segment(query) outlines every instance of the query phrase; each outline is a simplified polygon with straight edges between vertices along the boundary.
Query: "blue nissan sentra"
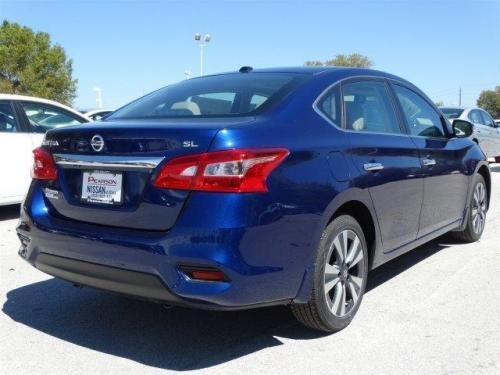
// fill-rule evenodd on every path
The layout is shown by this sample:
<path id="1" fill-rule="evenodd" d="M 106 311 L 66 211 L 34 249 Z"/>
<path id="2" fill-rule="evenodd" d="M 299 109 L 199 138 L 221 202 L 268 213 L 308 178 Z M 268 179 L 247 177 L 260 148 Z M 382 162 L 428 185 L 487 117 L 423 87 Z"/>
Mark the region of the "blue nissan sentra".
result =
<path id="1" fill-rule="evenodd" d="M 21 244 L 19 255 L 39 270 L 74 283 L 165 304 L 217 310 L 245 309 L 273 305 L 289 305 L 297 319 L 310 328 L 331 332 L 337 331 L 349 325 L 360 305 L 371 269 L 449 231 L 464 242 L 478 241 L 484 229 L 491 191 L 490 173 L 484 153 L 469 137 L 473 125 L 461 119 L 450 123 L 423 92 L 406 80 L 375 70 L 347 68 L 291 68 L 256 70 L 245 66 L 237 72 L 195 78 L 160 89 L 117 110 L 103 122 L 56 129 L 48 132 L 41 147 L 34 150 L 33 180 L 23 206 L 17 231 Z"/>

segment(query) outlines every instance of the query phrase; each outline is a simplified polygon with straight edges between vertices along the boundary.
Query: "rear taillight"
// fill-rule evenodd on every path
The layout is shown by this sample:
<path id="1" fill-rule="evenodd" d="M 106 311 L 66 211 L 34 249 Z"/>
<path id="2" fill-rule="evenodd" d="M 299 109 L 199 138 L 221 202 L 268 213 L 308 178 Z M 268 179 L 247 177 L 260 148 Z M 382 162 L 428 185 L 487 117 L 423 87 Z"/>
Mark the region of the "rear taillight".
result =
<path id="1" fill-rule="evenodd" d="M 164 165 L 152 185 L 159 188 L 218 192 L 267 192 L 266 178 L 288 155 L 289 151 L 285 149 L 274 149 L 239 149 L 211 152 L 180 157 L 171 160 Z"/>
<path id="2" fill-rule="evenodd" d="M 57 177 L 57 169 L 51 154 L 43 148 L 37 148 L 33 151 L 34 161 L 31 175 L 33 179 L 42 180 L 55 180 Z"/>

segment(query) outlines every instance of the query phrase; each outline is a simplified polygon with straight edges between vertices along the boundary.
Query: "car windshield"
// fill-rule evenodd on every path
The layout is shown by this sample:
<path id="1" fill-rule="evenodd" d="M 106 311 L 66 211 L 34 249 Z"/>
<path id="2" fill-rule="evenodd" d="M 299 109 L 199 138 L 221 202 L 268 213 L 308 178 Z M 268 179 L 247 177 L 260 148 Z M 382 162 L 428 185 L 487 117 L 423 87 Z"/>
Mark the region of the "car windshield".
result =
<path id="1" fill-rule="evenodd" d="M 462 113 L 463 113 L 464 109 L 458 108 L 440 108 L 441 112 L 449 119 L 452 119 L 459 118 Z"/>
<path id="2" fill-rule="evenodd" d="M 207 117 L 228 117 L 250 115 L 264 110 L 273 104 L 278 102 L 293 90 L 299 84 L 305 81 L 309 75 L 285 73 L 233 73 L 206 77 L 187 80 L 168 86 L 143 97 L 125 106 L 111 114 L 106 120 L 129 119 L 166 118 Z"/>

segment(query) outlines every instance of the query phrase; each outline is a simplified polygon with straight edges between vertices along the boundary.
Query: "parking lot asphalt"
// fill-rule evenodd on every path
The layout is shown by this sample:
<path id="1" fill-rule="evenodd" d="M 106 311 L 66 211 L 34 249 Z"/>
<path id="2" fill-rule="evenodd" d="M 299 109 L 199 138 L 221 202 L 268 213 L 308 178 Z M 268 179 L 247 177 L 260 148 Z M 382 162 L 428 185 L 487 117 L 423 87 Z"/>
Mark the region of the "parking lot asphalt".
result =
<path id="1" fill-rule="evenodd" d="M 18 242 L 15 234 L 18 206 L 0 207 L 0 372 L 6 374 L 29 373 L 98 373 L 106 374 L 171 372 L 176 371 L 219 374 L 252 373 L 323 374 L 368 373 L 372 374 L 433 373 L 500 373 L 500 164 L 492 164 L 493 197 L 484 234 L 480 242 L 460 245 L 445 236 L 412 251 L 370 273 L 367 293 L 357 316 L 348 328 L 338 333 L 329 335 L 310 331 L 296 323 L 288 309 L 283 307 L 236 312 L 210 312 L 176 308 L 167 309 L 155 304 L 131 300 L 86 288 L 78 288 L 37 271 L 17 256 Z"/>

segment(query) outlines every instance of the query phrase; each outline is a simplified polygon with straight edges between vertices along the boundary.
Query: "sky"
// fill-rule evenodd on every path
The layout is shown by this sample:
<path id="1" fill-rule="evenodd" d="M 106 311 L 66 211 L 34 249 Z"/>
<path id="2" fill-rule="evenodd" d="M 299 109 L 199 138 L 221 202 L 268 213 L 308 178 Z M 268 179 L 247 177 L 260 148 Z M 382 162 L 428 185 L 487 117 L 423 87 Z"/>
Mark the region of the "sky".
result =
<path id="1" fill-rule="evenodd" d="M 0 20 L 6 19 L 50 34 L 53 42 L 62 46 L 73 62 L 74 78 L 78 79 L 78 95 L 73 105 L 78 108 L 96 108 L 95 86 L 101 88 L 104 107 L 117 107 L 158 88 L 185 79 L 184 71 L 191 71 L 193 77 L 199 74 L 200 49 L 194 39 L 195 32 L 212 34 L 212 39 L 205 49 L 204 69 L 206 74 L 238 70 L 242 65 L 256 68 L 304 65 L 305 60 L 326 60 L 338 53 L 362 53 L 374 61 L 374 68 L 398 75 L 416 84 L 435 101 L 442 101 L 447 105 L 458 105 L 458 89 L 462 87 L 462 105 L 474 106 L 480 91 L 500 85 L 500 0 L 480 1 L 353 1 L 88 1 L 76 0 L 54 1 L 0 0 Z"/>

